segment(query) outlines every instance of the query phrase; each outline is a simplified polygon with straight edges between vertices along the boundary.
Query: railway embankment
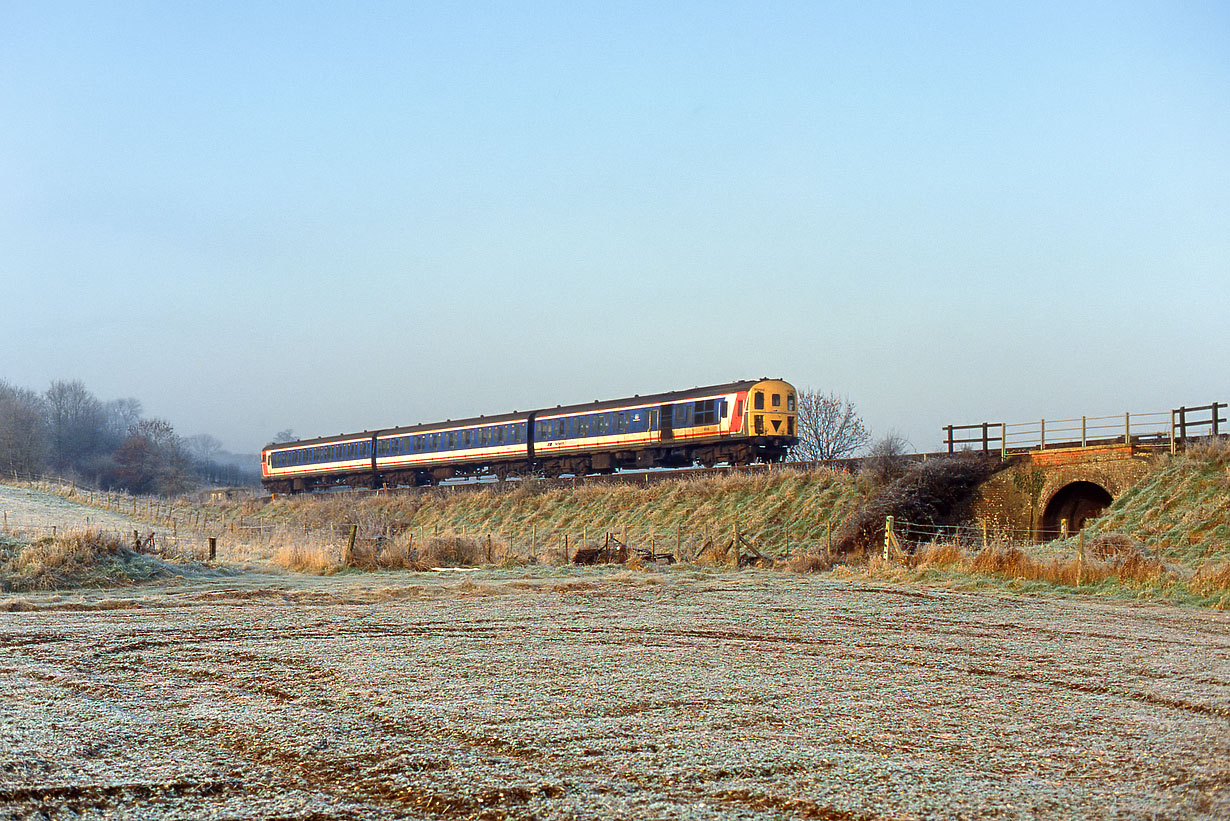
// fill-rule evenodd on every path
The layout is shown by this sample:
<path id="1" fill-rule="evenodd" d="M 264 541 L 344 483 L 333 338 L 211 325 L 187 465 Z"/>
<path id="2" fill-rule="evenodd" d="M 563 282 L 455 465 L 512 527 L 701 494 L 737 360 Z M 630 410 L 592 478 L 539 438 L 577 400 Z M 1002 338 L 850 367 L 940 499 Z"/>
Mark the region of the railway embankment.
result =
<path id="1" fill-rule="evenodd" d="M 991 586 L 1017 590 L 1107 594 L 1230 608 L 1230 447 L 1223 442 L 1156 459 L 1143 479 L 1077 534 L 1042 543 L 974 517 L 981 486 L 994 469 L 979 461 L 936 459 L 898 466 L 890 472 L 780 469 L 756 473 L 708 474 L 647 484 L 511 483 L 463 491 L 441 488 L 413 492 L 335 493 L 279 497 L 264 503 L 256 499 L 166 504 L 159 513 L 171 532 L 158 534 L 161 553 L 192 553 L 197 535 L 216 538 L 220 565 L 265 565 L 326 574 L 351 569 L 422 569 L 441 566 L 564 565 L 582 558 L 601 563 L 755 566 L 889 579 L 963 588 Z M 189 523 L 206 522 L 208 534 L 189 533 Z M 142 509 L 129 501 L 124 510 Z"/>

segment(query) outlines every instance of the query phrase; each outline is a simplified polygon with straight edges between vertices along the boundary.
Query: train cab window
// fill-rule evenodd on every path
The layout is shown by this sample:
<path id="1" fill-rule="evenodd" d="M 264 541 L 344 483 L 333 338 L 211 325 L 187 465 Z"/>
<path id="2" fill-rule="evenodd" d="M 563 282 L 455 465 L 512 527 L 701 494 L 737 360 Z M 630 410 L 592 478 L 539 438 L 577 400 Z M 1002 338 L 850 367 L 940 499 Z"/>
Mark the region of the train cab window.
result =
<path id="1" fill-rule="evenodd" d="M 772 405 L 775 408 L 780 408 L 782 398 L 780 394 L 774 394 L 771 395 Z"/>
<path id="2" fill-rule="evenodd" d="M 795 412 L 795 395 L 791 393 L 787 395 L 787 412 Z"/>
<path id="3" fill-rule="evenodd" d="M 723 419 L 727 419 L 729 416 L 729 405 L 728 400 L 724 399 L 720 403 L 720 417 Z"/>
<path id="4" fill-rule="evenodd" d="M 757 410 L 764 410 L 765 406 L 764 393 L 759 391 L 754 393 L 754 408 Z"/>

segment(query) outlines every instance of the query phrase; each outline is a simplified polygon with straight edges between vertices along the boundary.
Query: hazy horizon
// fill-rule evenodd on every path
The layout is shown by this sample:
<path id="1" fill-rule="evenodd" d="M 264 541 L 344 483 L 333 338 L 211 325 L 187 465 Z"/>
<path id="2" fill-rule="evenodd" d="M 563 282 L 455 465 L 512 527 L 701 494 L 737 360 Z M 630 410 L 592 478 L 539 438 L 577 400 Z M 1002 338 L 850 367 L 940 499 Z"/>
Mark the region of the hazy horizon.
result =
<path id="1" fill-rule="evenodd" d="M 851 399 L 877 436 L 896 431 L 921 450 L 938 449 L 941 425 L 1142 412 L 1228 400 L 1230 269 L 1230 9 L 1218 3 L 1030 4 L 1026 9 L 894 2 L 841 7 L 818 4 L 352 4 L 342 7 L 225 2 L 196 7 L 55 2 L 10 7 L 0 41 L 0 266 L 9 308 L 0 378 L 42 393 L 53 380 L 80 379 L 100 400 L 133 397 L 184 435 L 213 434 L 229 452 L 253 453 L 286 427 L 302 438 L 772 376 Z"/>

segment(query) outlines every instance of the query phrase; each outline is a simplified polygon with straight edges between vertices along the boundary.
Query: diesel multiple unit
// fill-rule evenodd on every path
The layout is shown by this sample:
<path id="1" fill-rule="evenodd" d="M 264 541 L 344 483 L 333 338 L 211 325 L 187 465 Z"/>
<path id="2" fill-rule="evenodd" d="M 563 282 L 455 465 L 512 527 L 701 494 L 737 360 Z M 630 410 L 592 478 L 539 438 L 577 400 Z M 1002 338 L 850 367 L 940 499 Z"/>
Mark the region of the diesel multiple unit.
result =
<path id="1" fill-rule="evenodd" d="M 371 487 L 432 484 L 454 477 L 560 476 L 610 472 L 623 468 L 670 467 L 779 461 L 796 441 L 796 391 L 782 380 L 763 379 L 618 400 L 382 430 L 271 445 L 262 450 L 262 483 L 273 492 L 290 492 L 337 485 Z"/>

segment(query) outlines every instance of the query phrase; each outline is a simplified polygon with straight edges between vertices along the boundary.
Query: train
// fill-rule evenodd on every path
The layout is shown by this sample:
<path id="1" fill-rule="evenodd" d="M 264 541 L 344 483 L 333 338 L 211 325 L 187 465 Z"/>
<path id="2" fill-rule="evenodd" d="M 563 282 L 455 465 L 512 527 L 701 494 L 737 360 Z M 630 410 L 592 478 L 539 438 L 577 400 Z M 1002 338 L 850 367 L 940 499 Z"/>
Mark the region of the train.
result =
<path id="1" fill-rule="evenodd" d="M 267 445 L 261 452 L 262 485 L 273 493 L 303 492 L 342 486 L 370 488 L 431 485 L 455 478 L 557 477 L 609 473 L 619 470 L 781 461 L 797 440 L 797 392 L 787 381 L 766 378 L 613 400 L 386 429 Z"/>

